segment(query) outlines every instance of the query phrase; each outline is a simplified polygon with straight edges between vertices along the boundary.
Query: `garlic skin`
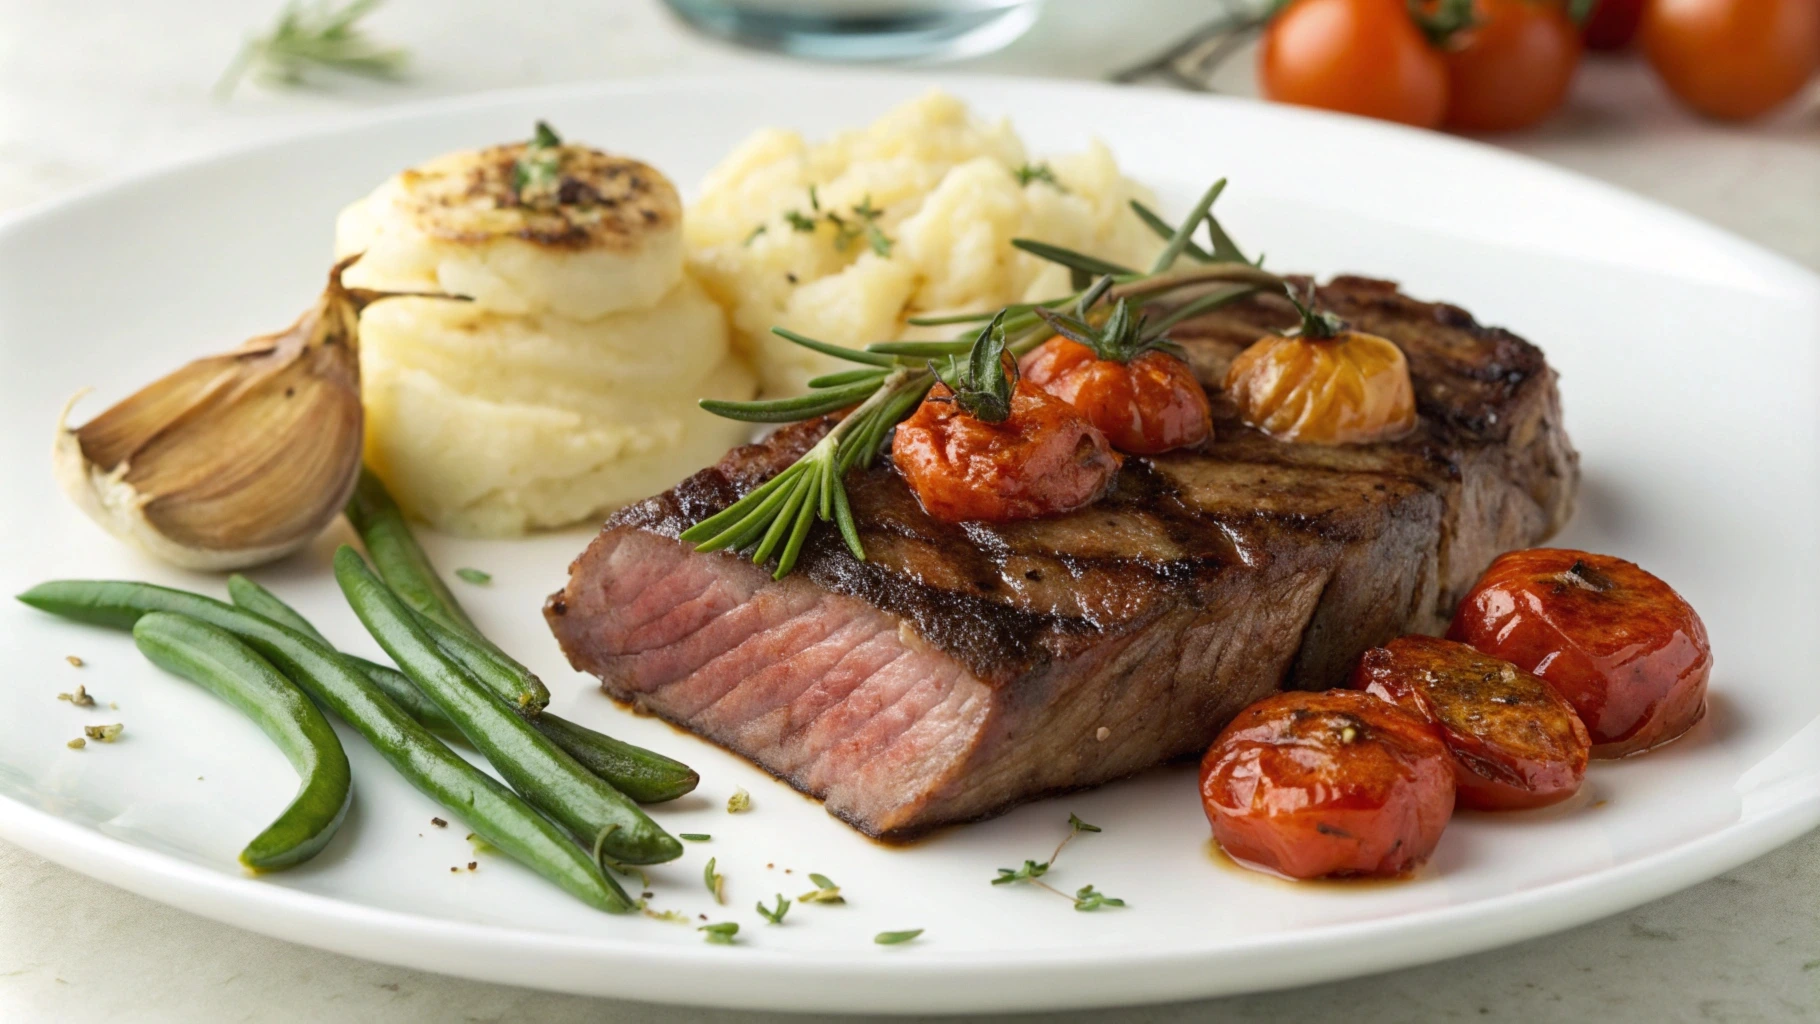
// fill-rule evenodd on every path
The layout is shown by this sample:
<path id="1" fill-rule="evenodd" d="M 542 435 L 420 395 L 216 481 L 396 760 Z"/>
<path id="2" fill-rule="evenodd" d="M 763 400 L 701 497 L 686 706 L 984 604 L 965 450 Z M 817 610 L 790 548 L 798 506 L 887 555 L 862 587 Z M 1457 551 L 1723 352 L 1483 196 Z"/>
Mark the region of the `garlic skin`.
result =
<path id="1" fill-rule="evenodd" d="M 78 393 L 59 418 L 52 460 L 59 485 L 80 509 L 117 537 L 170 564 L 192 570 L 232 570 L 270 562 L 302 547 L 340 513 L 356 482 L 361 463 L 363 421 L 357 353 L 358 311 L 381 294 L 343 289 L 339 276 L 352 259 L 336 266 L 318 303 L 284 331 L 250 340 L 233 351 L 193 361 L 125 399 L 76 429 L 65 425 Z"/>

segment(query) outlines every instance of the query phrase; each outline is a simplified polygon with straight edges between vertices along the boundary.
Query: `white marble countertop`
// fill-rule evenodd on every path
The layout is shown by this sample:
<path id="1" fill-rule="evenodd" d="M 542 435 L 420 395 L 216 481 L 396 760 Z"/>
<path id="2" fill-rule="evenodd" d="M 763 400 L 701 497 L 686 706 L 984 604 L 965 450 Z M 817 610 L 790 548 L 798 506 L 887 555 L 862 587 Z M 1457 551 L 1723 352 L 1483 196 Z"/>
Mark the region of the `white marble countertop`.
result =
<path id="1" fill-rule="evenodd" d="M 493 88 L 611 78 L 728 71 L 773 62 L 694 37 L 651 0 L 396 0 L 372 18 L 376 34 L 414 50 L 414 76 L 399 85 L 353 83 L 321 91 L 277 94 L 250 87 L 226 105 L 212 101 L 209 88 L 245 33 L 269 19 L 276 2 L 235 0 L 0 0 L 0 211 L 57 196 L 118 174 L 325 122 L 352 110 Z M 1681 894 L 1573 931 L 1473 957 L 1366 979 L 1197 1004 L 1051 1017 L 1101 1022 L 1352 1020 L 1362 1024 L 1411 1020 L 1562 1021 L 1776 1021 L 1820 1017 L 1820 834 L 1812 834 L 1760 860 Z M 131 896 L 0 843 L 0 1022 L 419 1021 L 772 1021 L 781 1016 L 673 1009 L 531 992 L 366 963 L 242 932 Z M 1810 100 L 1764 124 L 1735 129 L 1698 121 L 1670 105 L 1644 70 L 1632 63 L 1596 60 L 1585 66 L 1569 109 L 1541 130 L 1497 143 L 1673 204 L 1820 270 L 1820 105 Z M 1036 28 L 1012 48 L 958 67 L 998 73 L 1097 77 L 1150 52 L 1208 13 L 1206 0 L 1054 0 Z M 1242 54 L 1217 79 L 1224 91 L 1248 91 L 1249 65 Z"/>

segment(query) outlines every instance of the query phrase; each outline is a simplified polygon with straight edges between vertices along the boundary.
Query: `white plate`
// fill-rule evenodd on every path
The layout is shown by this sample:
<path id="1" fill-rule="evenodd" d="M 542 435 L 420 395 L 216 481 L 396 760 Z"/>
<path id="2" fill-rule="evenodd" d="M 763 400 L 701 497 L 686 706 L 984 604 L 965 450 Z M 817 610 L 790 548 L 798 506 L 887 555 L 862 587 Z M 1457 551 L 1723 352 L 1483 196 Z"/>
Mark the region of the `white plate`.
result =
<path id="1" fill-rule="evenodd" d="M 144 665 L 125 636 L 63 623 L 6 601 L 0 618 L 0 835 L 77 870 L 200 914 L 287 939 L 398 964 L 516 984 L 678 1003 L 852 1011 L 1034 1009 L 1176 999 L 1309 982 L 1456 955 L 1570 926 L 1663 895 L 1759 855 L 1820 822 L 1820 687 L 1815 687 L 1816 559 L 1820 279 L 1727 235 L 1629 196 L 1480 146 L 1357 120 L 1244 103 L 1078 85 L 959 79 L 944 83 L 988 114 L 1012 116 L 1037 151 L 1074 148 L 1098 134 L 1177 211 L 1215 175 L 1233 179 L 1220 210 L 1236 235 L 1280 267 L 1390 275 L 1417 295 L 1447 298 L 1539 342 L 1562 373 L 1568 426 L 1586 461 L 1582 507 L 1562 542 L 1632 557 L 1667 578 L 1703 612 L 1717 653 L 1712 714 L 1686 739 L 1644 759 L 1594 765 L 1585 796 L 1549 812 L 1456 818 L 1429 869 L 1411 883 L 1373 887 L 1293 886 L 1215 865 L 1188 768 L 1165 770 L 944 834 L 910 850 L 875 846 L 741 760 L 613 706 L 564 664 L 538 613 L 586 531 L 514 543 L 427 539 L 441 566 L 491 570 L 490 588 L 456 584 L 487 630 L 549 680 L 563 713 L 689 759 L 705 777 L 700 792 L 658 812 L 671 829 L 715 835 L 651 875 L 659 906 L 741 922 L 738 947 L 707 946 L 691 927 L 591 912 L 498 855 L 471 855 L 461 824 L 430 826 L 438 811 L 347 732 L 359 796 L 347 825 L 324 855 L 301 869 L 255 881 L 236 868 L 237 848 L 284 804 L 295 782 L 277 752 L 223 704 Z M 13 593 L 47 577 L 135 577 L 220 593 L 221 580 L 180 574 L 131 554 L 69 509 L 52 485 L 47 451 L 59 402 L 85 384 L 108 402 L 178 362 L 286 323 L 319 289 L 336 208 L 394 170 L 446 150 L 522 136 L 540 115 L 574 137 L 645 157 L 687 186 L 751 129 L 778 123 L 818 134 L 864 122 L 934 79 L 826 74 L 816 78 L 596 87 L 461 99 L 155 174 L 13 219 L 0 232 L 0 586 Z M 324 573 L 339 527 L 304 554 L 258 574 L 351 648 L 372 651 Z M 1072 844 L 1051 879 L 1066 889 L 1093 883 L 1132 907 L 1086 915 L 1035 889 L 990 887 L 995 868 L 1049 855 L 1071 810 L 1106 829 Z M 782 928 L 763 924 L 753 901 L 807 890 L 806 872 L 830 874 L 851 896 L 847 907 L 796 906 Z M 65 749 L 84 721 L 124 721 L 119 745 Z M 700 880 L 710 854 L 727 877 L 728 907 L 714 907 Z M 54 698 L 80 681 L 105 703 L 88 714 Z M 876 931 L 926 927 L 917 943 L 879 948 Z M 751 814 L 726 815 L 724 799 L 742 785 L 754 794 Z"/>

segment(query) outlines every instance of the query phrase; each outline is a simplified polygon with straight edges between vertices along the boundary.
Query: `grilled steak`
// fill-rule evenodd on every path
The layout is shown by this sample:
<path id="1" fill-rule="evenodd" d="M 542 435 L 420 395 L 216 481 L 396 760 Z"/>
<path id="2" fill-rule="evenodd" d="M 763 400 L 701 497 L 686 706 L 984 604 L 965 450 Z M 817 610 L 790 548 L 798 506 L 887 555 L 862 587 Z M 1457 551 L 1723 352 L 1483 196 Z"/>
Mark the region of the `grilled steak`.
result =
<path id="1" fill-rule="evenodd" d="M 781 581 L 732 553 L 697 554 L 675 537 L 787 466 L 828 428 L 828 421 L 793 425 L 611 518 L 546 605 L 546 617 L 574 667 L 598 675 L 607 691 L 748 757 L 869 835 L 902 840 L 944 824 L 979 819 L 1040 796 L 1103 782 L 1201 751 L 1238 709 L 1278 688 L 1339 686 L 1359 652 L 1404 632 L 1440 632 L 1456 602 L 1495 554 L 1543 540 L 1570 514 L 1578 462 L 1562 428 L 1554 377 L 1537 348 L 1452 306 L 1413 301 L 1387 282 L 1343 276 L 1320 290 L 1321 301 L 1360 328 L 1392 339 L 1408 356 L 1422 421 L 1415 435 L 1395 443 L 1337 448 L 1279 443 L 1247 429 L 1221 407 L 1216 387 L 1232 357 L 1263 333 L 1295 323 L 1290 306 L 1275 297 L 1257 297 L 1174 331 L 1215 400 L 1216 440 L 1205 450 L 1129 459 L 1108 499 L 1066 517 L 1000 525 L 935 523 L 888 464 L 849 477 L 847 485 L 868 560 L 853 560 L 832 528 L 816 528 L 794 574 Z"/>

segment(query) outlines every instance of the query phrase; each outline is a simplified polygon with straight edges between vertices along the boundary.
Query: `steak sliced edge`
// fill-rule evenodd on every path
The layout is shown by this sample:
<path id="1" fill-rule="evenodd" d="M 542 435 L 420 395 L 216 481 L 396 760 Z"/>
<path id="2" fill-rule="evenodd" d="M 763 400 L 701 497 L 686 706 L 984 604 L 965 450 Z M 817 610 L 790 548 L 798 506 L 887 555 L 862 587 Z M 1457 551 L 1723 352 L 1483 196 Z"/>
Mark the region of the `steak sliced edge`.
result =
<path id="1" fill-rule="evenodd" d="M 1203 450 L 1129 459 L 1111 496 L 1068 517 L 995 525 L 933 522 L 888 463 L 848 477 L 847 488 L 868 559 L 855 561 L 831 527 L 813 530 L 795 573 L 781 581 L 734 553 L 697 553 L 675 537 L 783 469 L 826 431 L 829 420 L 793 425 L 611 518 L 546 605 L 546 617 L 573 666 L 599 677 L 606 692 L 721 744 L 824 802 L 829 811 L 876 838 L 908 839 L 942 825 L 990 816 L 1032 798 L 1109 781 L 1201 750 L 1239 709 L 1277 688 L 1338 686 L 1361 651 L 1403 632 L 1439 633 L 1459 598 L 1496 553 L 1542 541 L 1568 518 L 1578 477 L 1577 458 L 1563 431 L 1553 373 L 1536 348 L 1451 306 L 1414 301 L 1387 282 L 1342 276 L 1319 290 L 1322 302 L 1361 329 L 1390 338 L 1408 355 L 1422 423 L 1412 437 L 1382 445 L 1331 447 L 1278 443 L 1238 424 L 1216 390 L 1232 357 L 1260 335 L 1295 323 L 1291 307 L 1274 297 L 1253 298 L 1173 331 L 1216 403 L 1216 440 Z"/>

